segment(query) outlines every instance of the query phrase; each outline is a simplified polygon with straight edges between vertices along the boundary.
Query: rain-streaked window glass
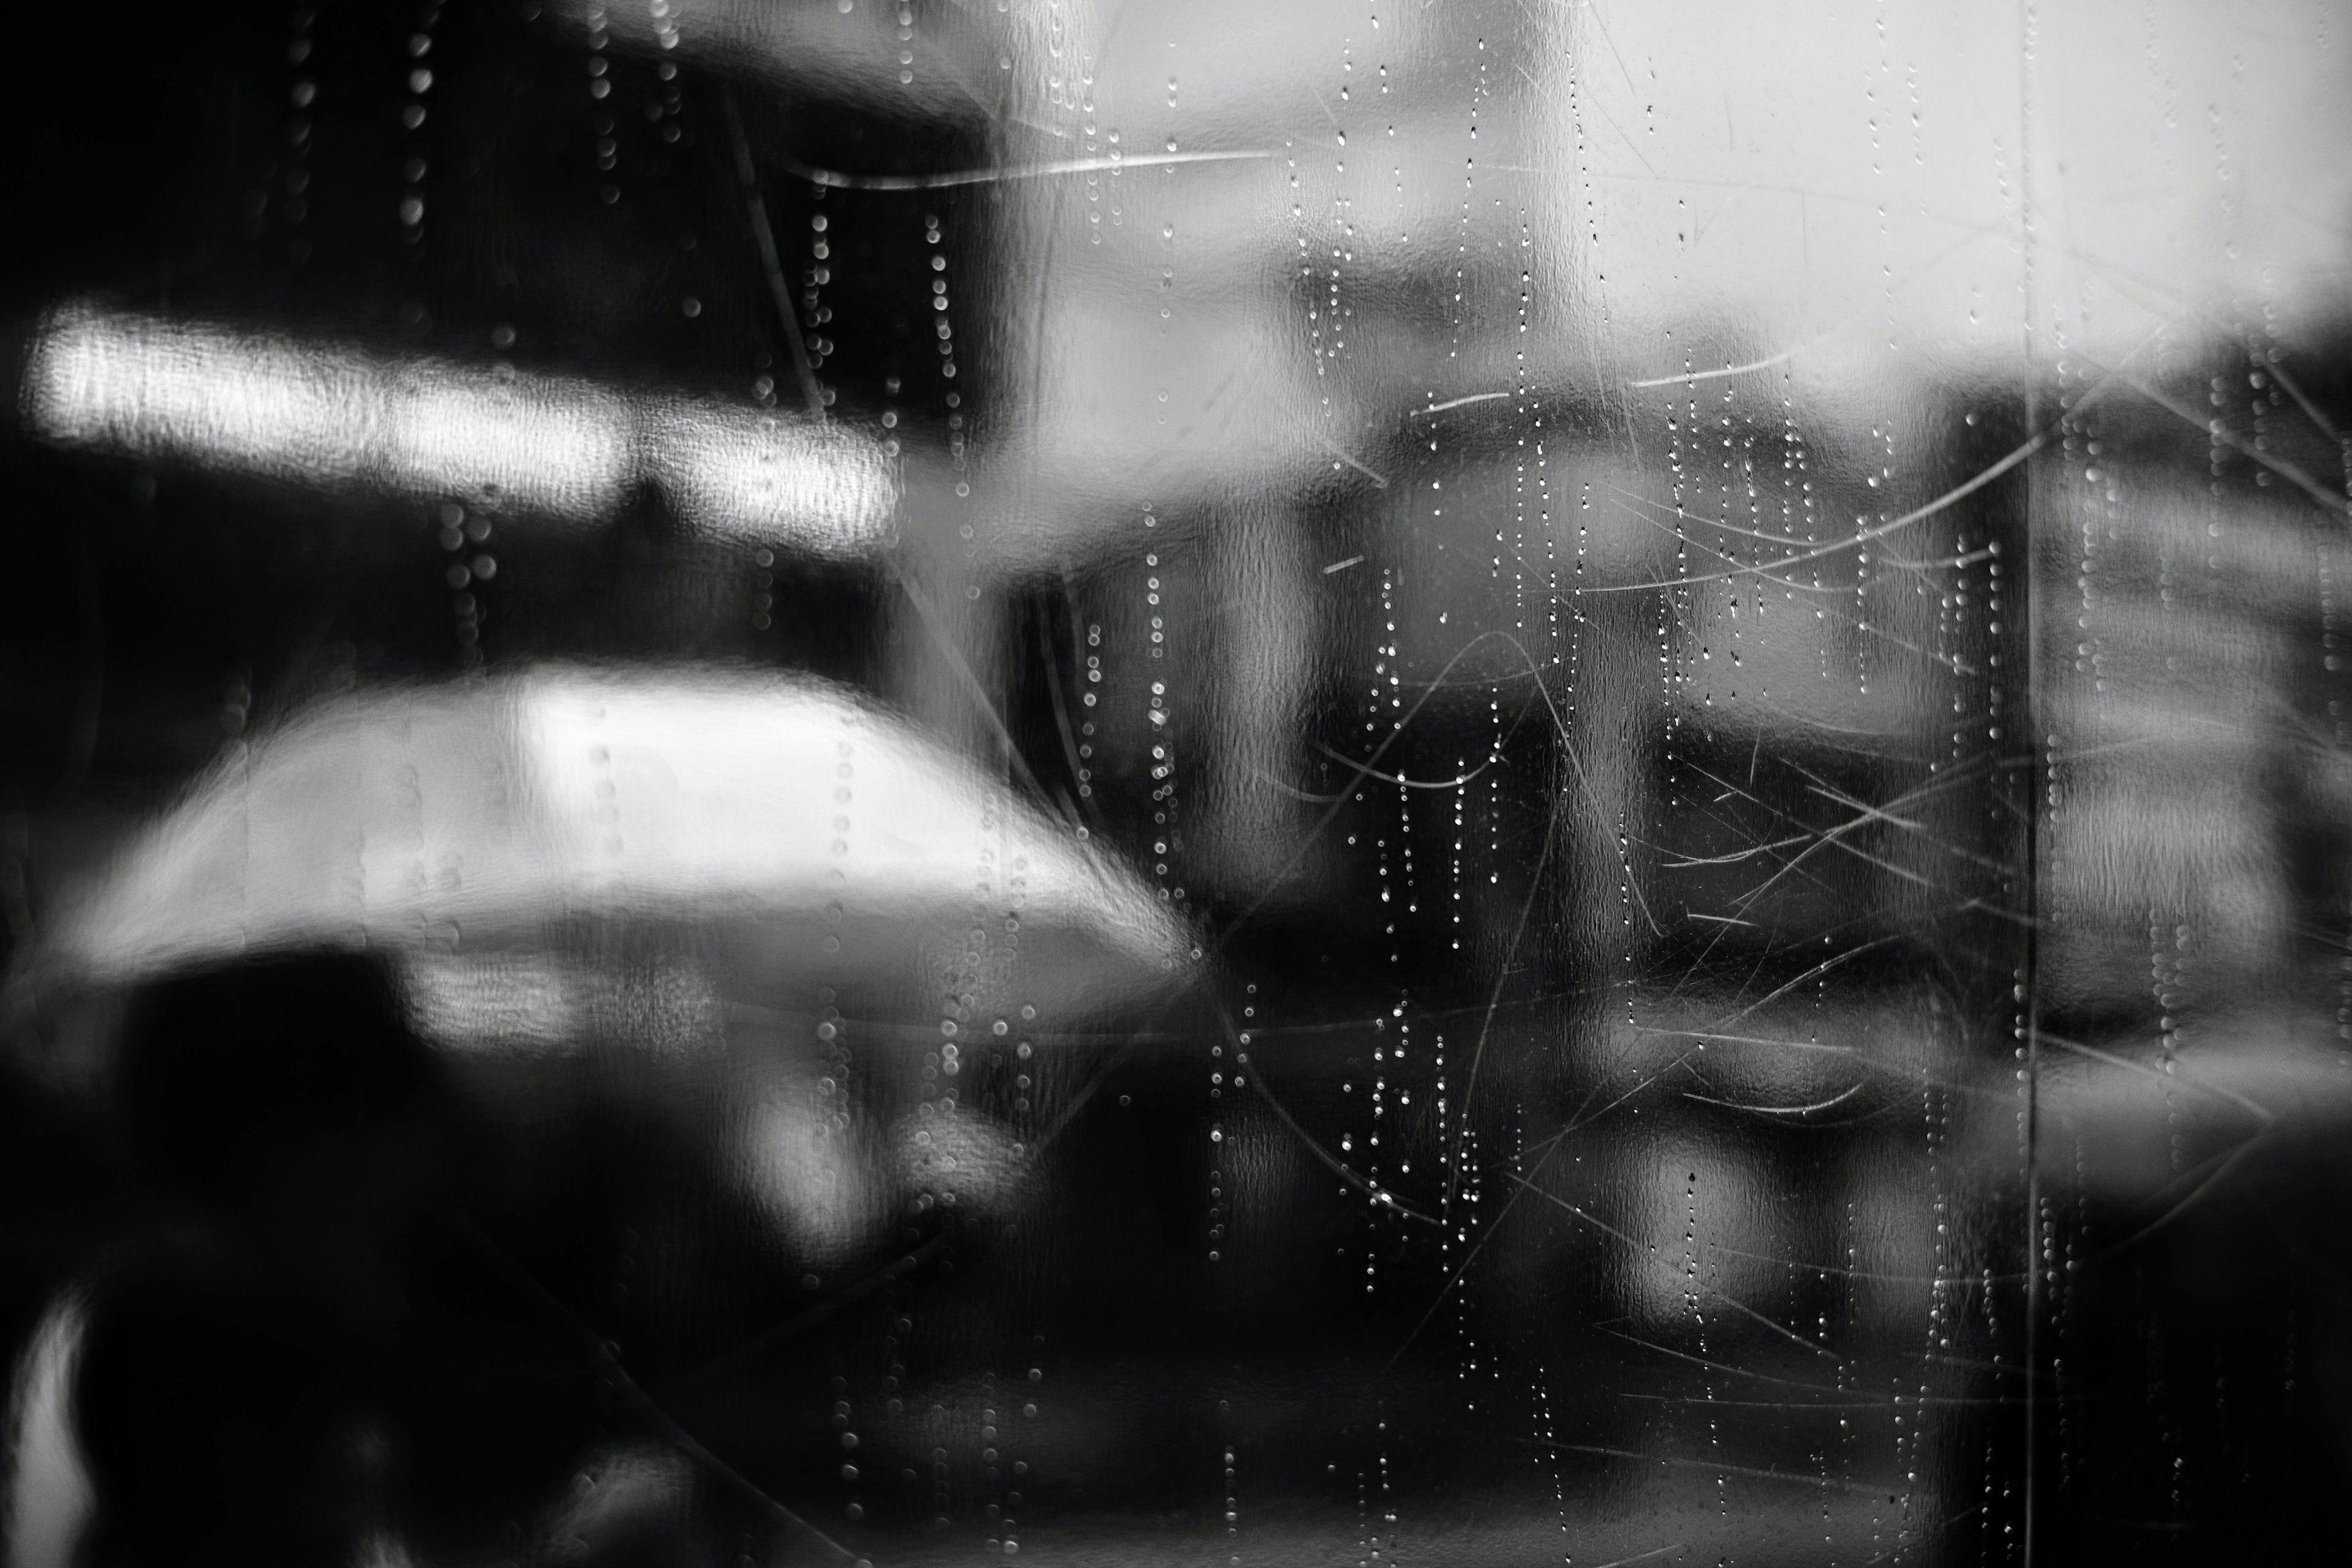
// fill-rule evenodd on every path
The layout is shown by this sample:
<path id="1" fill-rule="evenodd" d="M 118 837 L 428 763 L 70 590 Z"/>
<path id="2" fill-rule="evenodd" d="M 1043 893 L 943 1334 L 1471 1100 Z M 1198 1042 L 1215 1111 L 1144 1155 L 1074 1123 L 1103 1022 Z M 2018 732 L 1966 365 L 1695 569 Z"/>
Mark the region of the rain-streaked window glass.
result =
<path id="1" fill-rule="evenodd" d="M 289 1563 L 355 1568 L 946 1563 L 1895 1565 L 2331 1561 L 2352 1492 L 2352 14 L 2326 0 L 1780 7 L 1695 0 L 325 0 L 26 16 L 11 117 L 0 637 L 0 1321 L 9 1372 L 0 1500 L 7 1568 Z"/>

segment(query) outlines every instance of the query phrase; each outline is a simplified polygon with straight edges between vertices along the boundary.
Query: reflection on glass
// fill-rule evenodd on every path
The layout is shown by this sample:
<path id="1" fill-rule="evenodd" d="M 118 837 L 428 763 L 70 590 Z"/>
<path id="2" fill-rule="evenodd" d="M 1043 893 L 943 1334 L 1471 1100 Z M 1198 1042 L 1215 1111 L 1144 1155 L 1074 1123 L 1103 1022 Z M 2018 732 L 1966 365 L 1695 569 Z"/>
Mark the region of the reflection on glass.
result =
<path id="1" fill-rule="evenodd" d="M 413 7 L 362 2 L 127 26 L 102 102 L 70 71 L 41 114 L 17 205 L 49 238 L 10 272 L 19 569 L 9 591 L 4 896 L 11 1564 L 945 1562 L 1902 1563 L 2324 1559 L 2352 1458 L 2340 1136 L 2352 1116 L 2352 789 L 2338 624 L 2352 554 L 2347 37 L 2325 4 L 1787 15 L 1748 7 L 669 1 Z"/>

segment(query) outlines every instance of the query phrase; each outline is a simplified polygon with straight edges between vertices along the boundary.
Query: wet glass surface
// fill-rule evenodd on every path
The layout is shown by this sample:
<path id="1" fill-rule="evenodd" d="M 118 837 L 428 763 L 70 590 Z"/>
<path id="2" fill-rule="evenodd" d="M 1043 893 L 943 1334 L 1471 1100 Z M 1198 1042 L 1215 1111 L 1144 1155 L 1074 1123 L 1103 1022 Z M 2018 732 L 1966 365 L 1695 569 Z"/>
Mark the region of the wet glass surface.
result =
<path id="1" fill-rule="evenodd" d="M 12 543 L 3 619 L 0 1309 L 12 1360 L 4 1500 L 9 1564 L 1283 1563 L 1844 1564 L 2300 1562 L 2333 1556 L 2351 1466 L 2352 784 L 2341 633 L 2352 509 L 2352 74 L 2340 5 L 1839 6 L 1019 0 L 359 0 L 30 22 L 5 284 Z"/>

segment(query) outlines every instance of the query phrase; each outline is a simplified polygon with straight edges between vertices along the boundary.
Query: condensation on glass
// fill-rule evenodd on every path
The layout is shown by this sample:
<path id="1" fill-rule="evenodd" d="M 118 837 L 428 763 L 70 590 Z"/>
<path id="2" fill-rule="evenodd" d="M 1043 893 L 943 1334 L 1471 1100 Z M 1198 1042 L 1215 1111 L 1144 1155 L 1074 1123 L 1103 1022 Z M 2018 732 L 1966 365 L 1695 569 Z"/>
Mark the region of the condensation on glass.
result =
<path id="1" fill-rule="evenodd" d="M 5 894 L 6 1548 L 10 1568 L 268 1562 L 363 1565 L 950 1563 L 1887 1564 L 2318 1561 L 2337 1550 L 2351 1466 L 2352 786 L 2341 625 L 2352 572 L 2352 39 L 2326 0 L 1949 8 L 1212 0 L 341 0 L 40 24 L 12 205 Z"/>

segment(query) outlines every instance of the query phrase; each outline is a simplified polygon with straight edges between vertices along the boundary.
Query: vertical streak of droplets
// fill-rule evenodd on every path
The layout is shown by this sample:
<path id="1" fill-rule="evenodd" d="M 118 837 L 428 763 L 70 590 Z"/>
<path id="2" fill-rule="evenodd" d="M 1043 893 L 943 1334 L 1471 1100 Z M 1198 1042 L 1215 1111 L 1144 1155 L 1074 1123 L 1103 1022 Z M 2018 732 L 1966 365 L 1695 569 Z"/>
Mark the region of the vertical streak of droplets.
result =
<path id="1" fill-rule="evenodd" d="M 2015 994 L 2018 1048 L 2024 1064 L 2023 1155 L 2026 1183 L 2024 1346 L 2025 1377 L 2021 1552 L 2023 1568 L 2035 1568 L 2040 1410 L 2041 1200 L 2038 1163 L 2039 1113 L 2038 984 L 2038 855 L 2046 772 L 2041 726 L 2033 707 L 2038 626 L 2029 585 L 2033 569 L 2032 466 L 2030 457 L 2023 468 L 2019 575 L 2011 591 L 2029 597 L 2011 621 L 2021 628 L 2019 691 L 2027 710 L 2022 721 L 2034 761 L 2025 817 L 2024 952 Z M 2027 440 L 2038 434 L 2040 416 L 2035 377 L 2034 216 L 2032 198 L 2033 61 L 2038 20 L 2033 0 L 2021 0 L 2019 196 L 2021 237 L 2021 280 L 2023 321 L 2021 380 Z"/>

